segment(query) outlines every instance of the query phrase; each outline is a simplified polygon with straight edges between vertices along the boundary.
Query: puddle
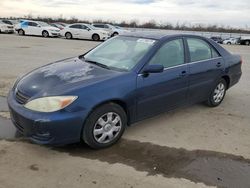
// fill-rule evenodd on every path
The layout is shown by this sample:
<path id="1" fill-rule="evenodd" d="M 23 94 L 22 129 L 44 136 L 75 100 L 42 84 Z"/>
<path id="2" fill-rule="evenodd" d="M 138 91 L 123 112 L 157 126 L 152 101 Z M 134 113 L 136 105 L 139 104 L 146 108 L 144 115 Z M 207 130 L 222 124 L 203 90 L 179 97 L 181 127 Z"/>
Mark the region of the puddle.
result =
<path id="1" fill-rule="evenodd" d="M 200 150 L 190 151 L 183 149 L 171 148 L 164 146 L 154 145 L 150 143 L 143 143 L 136 141 L 122 139 L 119 143 L 110 148 L 102 150 L 92 150 L 82 144 L 71 145 L 60 148 L 54 148 L 55 150 L 68 153 L 73 156 L 77 156 L 91 159 L 95 159 L 112 164 L 121 163 L 132 167 L 139 171 L 144 171 L 148 172 L 148 175 L 153 175 L 160 174 L 165 177 L 174 178 L 183 178 L 188 179 L 194 182 L 201 182 L 207 185 L 222 187 L 250 187 L 250 160 L 238 156 L 210 151 Z"/>
<path id="2" fill-rule="evenodd" d="M 5 97 L 1 97 L 0 95 L 0 111 L 9 111 L 6 98 Z"/>

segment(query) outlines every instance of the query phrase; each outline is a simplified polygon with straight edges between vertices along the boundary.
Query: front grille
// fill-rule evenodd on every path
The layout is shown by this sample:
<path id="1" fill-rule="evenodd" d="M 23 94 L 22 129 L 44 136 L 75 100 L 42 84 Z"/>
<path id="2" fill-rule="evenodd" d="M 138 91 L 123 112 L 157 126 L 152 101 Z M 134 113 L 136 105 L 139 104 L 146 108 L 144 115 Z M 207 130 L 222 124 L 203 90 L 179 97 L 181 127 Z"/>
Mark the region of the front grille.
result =
<path id="1" fill-rule="evenodd" d="M 22 93 L 18 90 L 17 90 L 15 94 L 16 101 L 21 104 L 26 104 L 30 97 Z"/>

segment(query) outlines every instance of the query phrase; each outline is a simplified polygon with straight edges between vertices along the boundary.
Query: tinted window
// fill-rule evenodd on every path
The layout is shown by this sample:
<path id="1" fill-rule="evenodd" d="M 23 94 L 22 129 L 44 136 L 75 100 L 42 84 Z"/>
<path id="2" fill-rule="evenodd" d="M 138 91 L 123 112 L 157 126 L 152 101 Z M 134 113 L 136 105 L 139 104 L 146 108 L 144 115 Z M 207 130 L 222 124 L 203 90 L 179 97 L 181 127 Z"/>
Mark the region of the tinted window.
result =
<path id="1" fill-rule="evenodd" d="M 81 25 L 81 29 L 85 29 L 85 30 L 89 29 L 87 26 L 83 25 Z"/>
<path id="2" fill-rule="evenodd" d="M 179 65 L 184 64 L 184 50 L 183 43 L 182 39 L 178 39 L 176 40 L 175 40 L 168 42 L 161 47 L 155 55 L 150 61 L 150 64 L 160 64 L 164 66 L 165 68 Z"/>
<path id="3" fill-rule="evenodd" d="M 94 24 L 94 27 L 103 28 L 104 28 L 104 25 L 100 24 Z"/>
<path id="4" fill-rule="evenodd" d="M 31 26 L 36 27 L 38 24 L 34 22 L 28 22 L 28 25 Z"/>
<path id="5" fill-rule="evenodd" d="M 218 52 L 209 45 L 206 41 L 200 39 L 190 38 L 188 39 L 187 40 L 190 54 L 191 62 L 192 62 L 205 60 L 217 57 L 219 57 L 219 56 Z"/>
<path id="6" fill-rule="evenodd" d="M 77 25 L 79 24 L 75 25 L 72 25 L 68 27 L 73 28 L 80 29 L 81 27 L 81 25 Z"/>

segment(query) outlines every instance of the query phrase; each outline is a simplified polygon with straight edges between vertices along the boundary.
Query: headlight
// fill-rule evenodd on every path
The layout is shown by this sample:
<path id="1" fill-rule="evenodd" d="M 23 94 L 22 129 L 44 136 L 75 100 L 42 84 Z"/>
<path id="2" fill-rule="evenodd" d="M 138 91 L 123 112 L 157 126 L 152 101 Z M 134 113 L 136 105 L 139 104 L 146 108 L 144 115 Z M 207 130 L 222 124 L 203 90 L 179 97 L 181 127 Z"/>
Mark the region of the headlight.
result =
<path id="1" fill-rule="evenodd" d="M 48 97 L 38 98 L 31 101 L 24 105 L 25 108 L 35 111 L 42 112 L 54 112 L 62 109 L 66 107 L 75 101 L 78 97 L 76 96 L 51 96 L 53 97 Z"/>

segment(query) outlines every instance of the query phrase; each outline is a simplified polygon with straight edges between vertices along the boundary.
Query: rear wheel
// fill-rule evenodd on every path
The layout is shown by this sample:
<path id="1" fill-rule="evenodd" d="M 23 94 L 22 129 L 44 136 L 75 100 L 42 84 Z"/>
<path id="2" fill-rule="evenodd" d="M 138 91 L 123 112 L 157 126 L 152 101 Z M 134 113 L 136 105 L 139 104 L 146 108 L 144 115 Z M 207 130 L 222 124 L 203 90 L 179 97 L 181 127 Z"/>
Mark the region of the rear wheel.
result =
<path id="1" fill-rule="evenodd" d="M 72 34 L 69 32 L 68 31 L 65 35 L 66 39 L 72 39 Z"/>
<path id="2" fill-rule="evenodd" d="M 100 36 L 97 34 L 93 34 L 92 39 L 95 41 L 99 41 L 100 40 Z"/>
<path id="3" fill-rule="evenodd" d="M 250 41 L 245 41 L 245 45 L 250 45 Z"/>
<path id="4" fill-rule="evenodd" d="M 231 42 L 227 42 L 228 45 L 231 45 Z"/>
<path id="5" fill-rule="evenodd" d="M 221 79 L 216 85 L 210 95 L 206 103 L 207 105 L 211 107 L 215 107 L 219 105 L 220 105 L 224 98 L 226 94 L 227 84 L 225 80 L 223 79 Z"/>
<path id="6" fill-rule="evenodd" d="M 25 35 L 25 34 L 24 30 L 20 29 L 19 31 L 18 29 L 18 34 L 21 35 Z"/>
<path id="7" fill-rule="evenodd" d="M 83 139 L 85 143 L 86 143 L 91 147 L 95 149 L 105 148 L 110 146 L 116 143 L 121 137 L 124 131 L 127 124 L 127 117 L 122 107 L 114 103 L 109 103 L 99 107 L 92 112 L 87 119 L 84 125 L 82 136 Z"/>
<path id="8" fill-rule="evenodd" d="M 48 31 L 43 31 L 42 34 L 42 36 L 46 38 L 47 37 L 49 37 L 49 35 Z"/>

